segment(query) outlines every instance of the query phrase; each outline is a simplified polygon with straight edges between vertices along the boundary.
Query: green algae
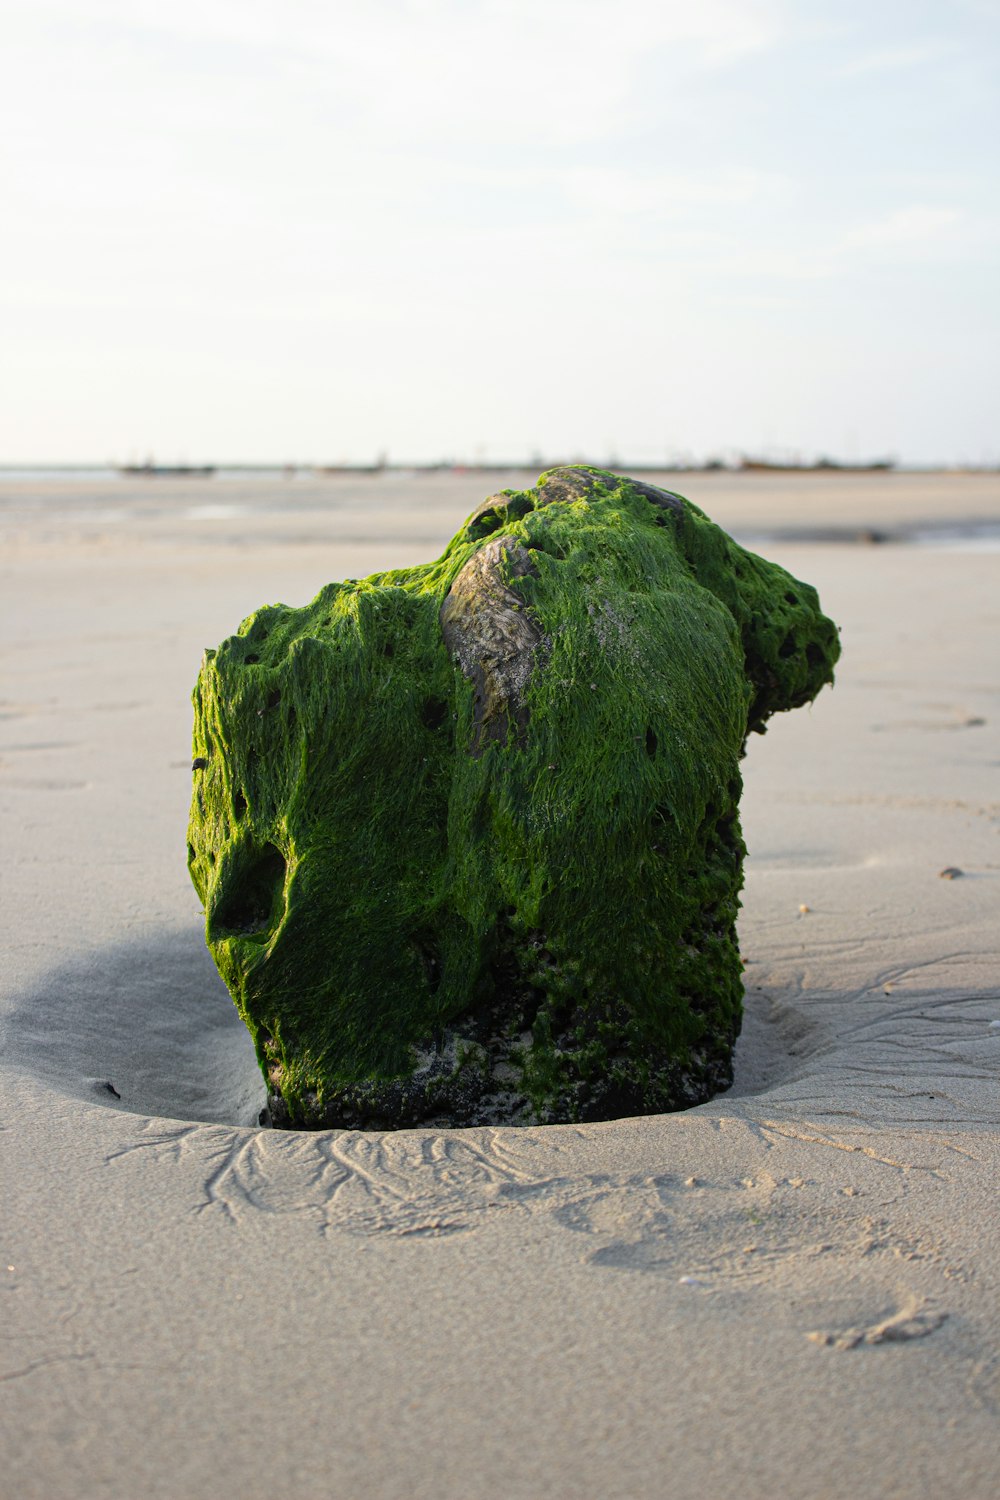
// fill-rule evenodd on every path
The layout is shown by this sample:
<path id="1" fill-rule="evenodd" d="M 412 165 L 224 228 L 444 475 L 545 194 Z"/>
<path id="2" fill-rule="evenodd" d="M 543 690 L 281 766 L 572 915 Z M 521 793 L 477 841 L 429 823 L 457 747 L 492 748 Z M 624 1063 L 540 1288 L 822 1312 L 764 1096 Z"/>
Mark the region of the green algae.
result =
<path id="1" fill-rule="evenodd" d="M 840 643 L 812 588 L 742 548 L 681 497 L 597 470 L 573 467 L 544 474 L 533 490 L 495 495 L 469 519 L 437 562 L 325 587 L 306 608 L 263 607 L 204 661 L 195 691 L 194 788 L 189 834 L 190 875 L 205 907 L 208 946 L 254 1039 L 275 1124 L 301 1126 L 587 1120 L 675 1109 L 702 1101 L 729 1084 L 743 995 L 735 926 L 745 851 L 738 819 L 743 744 L 773 713 L 807 703 L 832 677 Z"/>

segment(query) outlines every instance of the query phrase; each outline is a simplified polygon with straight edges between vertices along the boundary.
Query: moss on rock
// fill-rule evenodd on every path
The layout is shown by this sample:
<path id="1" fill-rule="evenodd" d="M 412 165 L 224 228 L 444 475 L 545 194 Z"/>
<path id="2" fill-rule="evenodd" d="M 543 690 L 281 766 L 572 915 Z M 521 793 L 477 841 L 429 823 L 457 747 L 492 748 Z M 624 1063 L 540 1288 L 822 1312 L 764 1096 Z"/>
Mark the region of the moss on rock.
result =
<path id="1" fill-rule="evenodd" d="M 262 607 L 204 661 L 195 691 L 194 788 L 189 835 L 190 874 L 205 908 L 208 945 L 256 1044 L 274 1124 L 298 1127 L 588 1120 L 685 1108 L 728 1086 L 743 996 L 735 927 L 745 852 L 738 819 L 743 742 L 775 712 L 807 703 L 832 677 L 840 643 L 812 588 L 743 549 L 681 497 L 591 468 L 565 468 L 543 475 L 534 489 L 495 495 L 472 515 L 437 562 L 325 587 L 307 608 Z"/>

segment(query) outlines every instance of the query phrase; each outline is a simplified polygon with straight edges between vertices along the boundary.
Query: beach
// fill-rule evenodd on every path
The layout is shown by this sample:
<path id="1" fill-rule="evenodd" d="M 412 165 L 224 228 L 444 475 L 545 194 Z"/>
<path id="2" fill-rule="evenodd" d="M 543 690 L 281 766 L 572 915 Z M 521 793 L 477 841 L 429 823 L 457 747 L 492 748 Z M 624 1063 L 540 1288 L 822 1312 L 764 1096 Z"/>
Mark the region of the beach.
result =
<path id="1" fill-rule="evenodd" d="M 199 480 L 0 475 L 4 673 L 0 705 L 0 790 L 3 800 L 0 1152 L 0 1430 L 5 1494 L 22 1497 L 269 1497 L 277 1493 L 468 1500 L 892 1496 L 986 1500 L 1000 1487 L 1000 1098 L 1000 477 L 994 474 L 643 475 L 685 495 L 741 540 L 814 585 L 843 634 L 836 686 L 749 743 L 741 817 L 749 852 L 740 928 L 747 1001 L 732 1090 L 684 1114 L 540 1128 L 295 1134 L 257 1128 L 265 1091 L 248 1036 L 211 961 L 185 861 L 192 689 L 201 657 L 263 602 L 305 603 L 328 581 L 431 559 L 489 490 L 533 481 L 530 474 L 387 474 L 350 477 L 231 475 Z"/>

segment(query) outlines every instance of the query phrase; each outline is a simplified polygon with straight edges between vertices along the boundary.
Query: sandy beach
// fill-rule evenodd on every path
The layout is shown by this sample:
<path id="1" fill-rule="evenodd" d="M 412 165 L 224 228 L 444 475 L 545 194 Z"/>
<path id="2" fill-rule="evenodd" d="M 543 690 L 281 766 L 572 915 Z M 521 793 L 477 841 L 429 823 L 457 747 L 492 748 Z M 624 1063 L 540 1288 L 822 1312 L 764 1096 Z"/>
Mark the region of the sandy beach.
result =
<path id="1" fill-rule="evenodd" d="M 4 961 L 0 985 L 0 1446 L 4 1495 L 41 1500 L 365 1495 L 372 1500 L 646 1500 L 856 1496 L 986 1500 L 1000 1488 L 1000 1095 L 1000 477 L 980 474 L 659 475 L 737 536 L 812 584 L 843 633 L 836 687 L 749 744 L 742 815 L 749 856 L 740 928 L 747 1004 L 732 1091 L 681 1115 L 532 1129 L 293 1134 L 256 1127 L 265 1092 L 248 1036 L 211 961 L 185 863 L 192 689 L 201 656 L 262 602 L 306 603 L 325 582 L 433 557 L 489 489 L 521 481 L 470 474 L 320 478 L 237 476 L 195 481 L 0 477 L 0 573 L 5 661 L 0 707 Z"/>

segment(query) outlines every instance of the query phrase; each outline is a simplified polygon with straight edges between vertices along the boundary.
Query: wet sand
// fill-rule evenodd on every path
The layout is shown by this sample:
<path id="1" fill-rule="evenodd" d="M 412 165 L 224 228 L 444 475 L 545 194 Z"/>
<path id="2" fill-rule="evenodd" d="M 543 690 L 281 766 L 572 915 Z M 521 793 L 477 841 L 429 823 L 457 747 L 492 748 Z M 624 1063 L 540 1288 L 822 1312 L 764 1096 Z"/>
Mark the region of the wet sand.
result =
<path id="1" fill-rule="evenodd" d="M 1000 525 L 997 476 L 677 476 L 664 481 L 817 588 L 844 631 L 836 688 L 750 743 L 742 817 L 750 854 L 741 926 L 748 1005 L 732 1091 L 687 1114 L 575 1127 L 294 1136 L 254 1128 L 264 1091 L 247 1036 L 204 947 L 200 910 L 185 869 L 191 688 L 201 655 L 263 601 L 305 602 L 328 580 L 431 557 L 487 489 L 476 475 L 350 480 L 95 481 L 76 485 L 0 480 L 5 671 L 0 716 L 5 962 L 0 982 L 0 1190 L 2 1197 L 0 1416 L 6 1489 L 22 1497 L 271 1495 L 278 1491 L 381 1497 L 567 1497 L 990 1496 L 1000 1482 L 1000 1223 L 995 1209 L 1000 1043 L 1000 553 L 963 546 L 805 541 L 805 537 Z"/>

